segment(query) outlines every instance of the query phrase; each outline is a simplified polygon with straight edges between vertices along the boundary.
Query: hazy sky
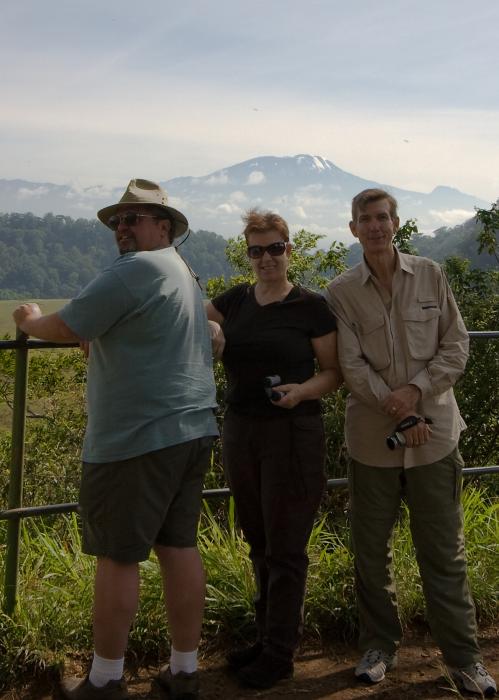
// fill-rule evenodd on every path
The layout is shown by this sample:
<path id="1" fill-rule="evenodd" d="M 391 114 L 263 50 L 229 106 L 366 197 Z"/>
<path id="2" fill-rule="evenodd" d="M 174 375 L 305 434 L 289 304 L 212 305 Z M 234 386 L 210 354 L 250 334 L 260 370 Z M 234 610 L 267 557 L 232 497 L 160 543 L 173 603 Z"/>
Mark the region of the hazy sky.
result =
<path id="1" fill-rule="evenodd" d="M 0 124 L 0 177 L 63 183 L 124 185 L 132 176 L 163 180 L 182 175 L 200 176 L 258 155 L 318 154 L 356 175 L 408 189 L 427 191 L 442 183 L 491 201 L 499 197 L 499 0 L 178 0 L 134 0 L 9 0 L 3 4 L 0 27 L 1 93 Z"/>

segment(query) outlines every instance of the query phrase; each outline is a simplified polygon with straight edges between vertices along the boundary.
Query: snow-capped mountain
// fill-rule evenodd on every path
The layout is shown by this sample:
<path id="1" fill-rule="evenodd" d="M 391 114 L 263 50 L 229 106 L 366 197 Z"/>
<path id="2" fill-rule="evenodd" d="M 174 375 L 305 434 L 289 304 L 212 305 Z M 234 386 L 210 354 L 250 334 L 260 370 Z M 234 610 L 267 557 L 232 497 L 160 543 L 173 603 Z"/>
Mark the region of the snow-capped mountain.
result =
<path id="1" fill-rule="evenodd" d="M 325 241 L 341 240 L 349 244 L 353 241 L 348 228 L 351 198 L 363 188 L 380 186 L 390 191 L 398 199 L 401 222 L 416 217 L 420 231 L 428 232 L 445 225 L 451 226 L 462 222 L 474 215 L 474 207 L 490 207 L 489 202 L 449 187 L 439 186 L 429 193 L 414 192 L 359 177 L 342 170 L 330 161 L 318 156 L 299 155 L 291 157 L 262 156 L 214 172 L 202 177 L 181 177 L 162 182 L 169 195 L 170 202 L 186 214 L 193 229 L 211 230 L 227 237 L 236 235 L 242 230 L 241 215 L 249 208 L 255 206 L 276 211 L 287 220 L 292 232 L 302 228 L 327 236 Z M 98 209 L 113 201 L 118 201 L 127 182 L 116 188 L 94 187 L 84 188 L 46 183 L 35 183 L 18 180 L 0 180 L 0 211 L 32 212 L 38 216 L 49 212 L 77 217 L 93 218 Z M 135 177 L 147 177 L 147 173 L 136 173 Z"/>

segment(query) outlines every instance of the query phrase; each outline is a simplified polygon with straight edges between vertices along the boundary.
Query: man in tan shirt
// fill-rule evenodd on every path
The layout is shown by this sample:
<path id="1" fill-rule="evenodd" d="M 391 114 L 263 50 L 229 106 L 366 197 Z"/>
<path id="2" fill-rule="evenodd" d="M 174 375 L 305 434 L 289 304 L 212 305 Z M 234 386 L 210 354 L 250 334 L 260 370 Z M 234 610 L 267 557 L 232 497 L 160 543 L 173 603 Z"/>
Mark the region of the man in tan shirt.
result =
<path id="1" fill-rule="evenodd" d="M 360 627 L 359 646 L 364 655 L 355 671 L 356 678 L 374 683 L 384 680 L 385 672 L 396 664 L 396 653 L 402 635 L 393 576 L 391 539 L 403 494 L 407 501 L 411 516 L 411 528 L 424 589 L 429 624 L 451 673 L 468 691 L 494 696 L 497 686 L 480 661 L 474 606 L 468 586 L 464 548 L 462 507 L 460 501 L 462 460 L 458 450 L 459 433 L 465 426 L 458 409 L 452 387 L 464 370 L 468 355 L 468 335 L 452 293 L 440 266 L 429 259 L 399 253 L 391 241 L 399 226 L 396 200 L 384 190 L 372 189 L 361 192 L 353 199 L 350 229 L 363 247 L 363 261 L 332 281 L 324 294 L 337 319 L 339 359 L 349 394 L 346 411 L 345 434 L 350 459 L 349 481 L 352 533 Z M 398 433 L 404 446 L 390 450 L 386 440 L 403 420 L 413 425 Z"/>

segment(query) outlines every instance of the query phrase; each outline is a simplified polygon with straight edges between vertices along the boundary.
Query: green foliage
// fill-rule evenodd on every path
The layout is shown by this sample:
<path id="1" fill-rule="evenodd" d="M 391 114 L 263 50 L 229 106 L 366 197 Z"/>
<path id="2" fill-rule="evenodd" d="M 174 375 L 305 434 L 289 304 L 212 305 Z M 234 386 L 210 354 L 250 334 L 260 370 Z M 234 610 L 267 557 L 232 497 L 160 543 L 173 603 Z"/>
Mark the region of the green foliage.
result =
<path id="1" fill-rule="evenodd" d="M 479 252 L 485 251 L 490 255 L 494 256 L 499 264 L 499 244 L 498 240 L 499 230 L 499 200 L 492 205 L 491 209 L 487 210 L 478 208 L 476 210 L 476 220 L 482 225 L 482 229 L 477 236 L 477 240 L 479 244 Z"/>
<path id="2" fill-rule="evenodd" d="M 408 219 L 397 231 L 394 237 L 393 242 L 400 252 L 409 254 L 416 255 L 417 251 L 411 243 L 411 240 L 414 235 L 418 233 L 418 228 L 415 219 Z"/>
<path id="3" fill-rule="evenodd" d="M 347 522 L 334 520 L 324 515 L 316 524 L 311 534 L 308 551 L 310 562 L 307 580 L 307 590 L 305 606 L 307 630 L 321 639 L 353 639 L 357 623 L 357 613 L 354 588 L 353 556 L 349 546 L 349 534 Z"/>
<path id="4" fill-rule="evenodd" d="M 461 435 L 460 448 L 467 466 L 499 464 L 499 363 L 498 340 L 474 339 L 470 345 L 470 355 L 465 372 L 455 388 L 456 397 L 463 417 L 468 427 Z M 476 331 L 499 330 L 499 272 L 494 270 L 482 270 L 471 269 L 468 261 L 457 258 L 449 258 L 445 265 L 445 271 L 468 329 Z"/>
<path id="5" fill-rule="evenodd" d="M 24 505 L 33 505 L 60 502 L 72 502 L 77 500 L 80 469 L 80 453 L 85 423 L 84 400 L 86 366 L 83 354 L 77 350 L 66 350 L 56 351 L 43 350 L 30 352 L 25 449 L 24 488 Z M 2 351 L 0 355 L 0 399 L 11 407 L 14 376 L 14 351 Z M 11 444 L 9 432 L 0 435 L 0 508 L 6 507 L 8 499 L 9 468 Z"/>

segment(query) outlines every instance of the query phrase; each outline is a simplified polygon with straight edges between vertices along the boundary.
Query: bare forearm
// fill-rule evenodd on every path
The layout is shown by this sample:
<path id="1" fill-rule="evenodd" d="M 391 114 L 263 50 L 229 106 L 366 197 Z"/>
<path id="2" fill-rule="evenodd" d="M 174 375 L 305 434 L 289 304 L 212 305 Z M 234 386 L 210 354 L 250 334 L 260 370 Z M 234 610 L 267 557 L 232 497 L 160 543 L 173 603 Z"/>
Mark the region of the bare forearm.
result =
<path id="1" fill-rule="evenodd" d="M 300 385 L 303 396 L 303 400 L 309 400 L 318 399 L 327 394 L 336 391 L 342 383 L 342 377 L 340 371 L 335 368 L 329 368 L 323 370 L 316 374 L 308 380 Z"/>
<path id="2" fill-rule="evenodd" d="M 77 342 L 81 340 L 64 322 L 57 313 L 46 315 L 42 315 L 39 307 L 35 304 L 23 304 L 14 311 L 14 319 L 19 329 L 26 334 L 46 341 L 66 343 Z"/>
<path id="3" fill-rule="evenodd" d="M 342 380 L 340 371 L 335 368 L 329 368 L 321 371 L 306 381 L 302 383 L 283 384 L 275 387 L 276 390 L 284 393 L 284 397 L 277 404 L 284 408 L 292 408 L 303 401 L 315 400 L 319 399 L 326 394 L 336 390 L 340 385 Z"/>

